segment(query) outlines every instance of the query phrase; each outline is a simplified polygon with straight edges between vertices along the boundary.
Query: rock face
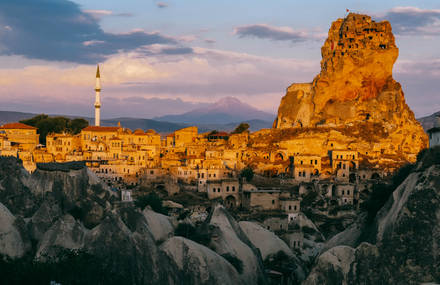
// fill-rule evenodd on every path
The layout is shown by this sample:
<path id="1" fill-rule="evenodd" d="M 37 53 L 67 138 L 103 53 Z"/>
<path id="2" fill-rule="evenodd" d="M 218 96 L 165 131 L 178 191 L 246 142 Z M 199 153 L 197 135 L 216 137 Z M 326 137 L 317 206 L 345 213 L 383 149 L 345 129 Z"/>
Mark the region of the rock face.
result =
<path id="1" fill-rule="evenodd" d="M 13 258 L 23 256 L 26 250 L 26 245 L 22 238 L 19 230 L 15 224 L 16 219 L 11 213 L 4 205 L 0 203 L 0 254 L 9 256 Z"/>
<path id="2" fill-rule="evenodd" d="M 324 279 L 326 284 L 406 284 L 439 283 L 440 276 L 440 160 L 436 164 L 420 169 L 425 162 L 420 163 L 416 171 L 410 174 L 406 179 L 394 192 L 385 205 L 376 216 L 376 245 L 363 242 L 356 248 L 345 246 L 336 246 L 323 253 L 318 259 L 304 284 L 323 284 Z M 341 242 L 352 242 L 351 236 L 359 236 L 356 229 L 351 229 L 342 234 L 350 236 Z M 425 159 L 432 161 L 433 158 L 425 155 Z"/>
<path id="3" fill-rule="evenodd" d="M 227 256 L 233 259 L 238 259 L 241 264 L 241 270 L 238 270 L 244 284 L 262 284 L 267 283 L 264 274 L 262 261 L 258 250 L 251 243 L 238 224 L 228 213 L 223 206 L 217 205 L 208 219 L 211 232 L 210 248 L 222 256 Z"/>
<path id="4" fill-rule="evenodd" d="M 172 225 L 169 217 L 155 212 L 147 207 L 144 209 L 143 214 L 146 220 L 149 229 L 153 236 L 156 241 L 164 241 L 173 235 L 174 229 Z"/>
<path id="5" fill-rule="evenodd" d="M 67 214 L 56 221 L 50 229 L 46 231 L 39 244 L 38 249 L 36 255 L 36 259 L 41 260 L 46 260 L 52 258 L 56 259 L 60 249 L 65 249 L 76 250 L 84 248 L 84 239 L 86 235 L 87 231 L 82 224 L 75 220 L 71 215 Z"/>
<path id="6" fill-rule="evenodd" d="M 176 264 L 183 276 L 181 280 L 182 284 L 243 284 L 235 268 L 221 256 L 208 248 L 182 237 L 173 237 L 166 241 L 161 247 L 161 248 Z"/>
<path id="7" fill-rule="evenodd" d="M 283 251 L 288 257 L 293 257 L 293 253 L 286 243 L 273 233 L 253 222 L 241 221 L 239 224 L 241 228 L 252 243 L 255 247 L 259 249 L 263 260 L 278 253 L 279 251 Z"/>
<path id="8" fill-rule="evenodd" d="M 282 98 L 273 127 L 278 129 L 293 128 L 304 128 L 352 126 L 358 128 L 369 124 L 384 134 L 381 139 L 390 139 L 395 146 L 394 153 L 402 153 L 407 160 L 415 161 L 415 155 L 427 145 L 426 137 L 421 126 L 415 119 L 414 115 L 405 102 L 404 95 L 400 84 L 392 78 L 392 68 L 398 56 L 398 50 L 388 21 L 376 22 L 366 15 L 350 13 L 347 17 L 333 22 L 329 31 L 328 36 L 321 50 L 322 57 L 320 74 L 316 76 L 312 83 L 292 84 L 287 90 L 287 94 Z M 391 148 L 389 144 L 383 144 L 385 149 Z"/>

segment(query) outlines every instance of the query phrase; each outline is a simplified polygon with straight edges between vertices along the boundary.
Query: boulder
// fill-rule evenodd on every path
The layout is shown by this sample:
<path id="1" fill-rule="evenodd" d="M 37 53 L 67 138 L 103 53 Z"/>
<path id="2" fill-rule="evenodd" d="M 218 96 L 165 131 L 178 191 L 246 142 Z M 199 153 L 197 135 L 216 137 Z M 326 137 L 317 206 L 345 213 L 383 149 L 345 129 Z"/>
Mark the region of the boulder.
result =
<path id="1" fill-rule="evenodd" d="M 110 271 L 114 273 L 114 280 L 120 280 L 126 283 L 133 284 L 177 284 L 178 276 L 176 267 L 167 256 L 159 250 L 154 239 L 145 226 L 145 221 L 142 221 L 142 215 L 139 215 L 133 223 L 136 227 L 136 230 L 132 232 L 118 216 L 113 214 L 108 214 L 100 224 L 88 232 L 85 238 L 85 250 L 91 254 L 107 262 L 102 265 L 106 271 Z"/>
<path id="2" fill-rule="evenodd" d="M 74 219 L 70 214 L 66 214 L 55 222 L 44 235 L 39 243 L 35 258 L 41 261 L 57 259 L 60 252 L 65 249 L 70 250 L 81 250 L 84 246 L 84 240 L 88 230 L 79 222 Z"/>
<path id="3" fill-rule="evenodd" d="M 23 239 L 21 235 L 20 231 L 16 224 L 16 219 L 6 207 L 0 202 L 0 254 L 8 256 L 12 258 L 17 258 L 22 257 L 25 253 L 27 249 L 26 243 Z"/>
<path id="4" fill-rule="evenodd" d="M 169 217 L 165 215 L 154 212 L 151 208 L 147 207 L 142 212 L 146 220 L 147 225 L 155 240 L 158 242 L 164 241 L 173 235 L 174 231 L 174 228 Z"/>
<path id="5" fill-rule="evenodd" d="M 45 233 L 62 214 L 62 211 L 58 203 L 53 199 L 48 199 L 43 202 L 39 208 L 34 214 L 30 220 L 28 225 L 31 237 L 35 240 L 39 241 Z"/>
<path id="6" fill-rule="evenodd" d="M 184 284 L 243 284 L 242 280 L 234 267 L 220 255 L 204 246 L 182 237 L 172 237 L 162 244 L 161 248 L 176 264 L 179 271 L 181 272 L 182 276 L 180 281 Z"/>
<path id="7" fill-rule="evenodd" d="M 262 284 L 266 283 L 262 261 L 259 251 L 255 248 L 237 223 L 229 214 L 223 206 L 218 205 L 217 204 L 207 220 L 211 233 L 211 239 L 209 247 L 222 256 L 229 258 L 229 261 L 234 260 L 238 272 L 239 272 L 244 284 Z"/>
<path id="8" fill-rule="evenodd" d="M 276 235 L 272 232 L 266 229 L 255 223 L 247 221 L 242 221 L 238 223 L 240 227 L 254 246 L 260 250 L 261 256 L 264 261 L 270 256 L 276 255 L 279 251 L 283 252 L 288 256 L 292 258 L 294 256 L 291 250 L 284 241 L 283 241 Z"/>
<path id="9" fill-rule="evenodd" d="M 337 246 L 327 251 L 320 256 L 316 264 L 313 268 L 308 277 L 303 283 L 305 285 L 330 284 L 347 284 L 347 276 L 350 270 L 350 267 L 355 258 L 354 252 L 356 251 L 353 248 L 345 246 Z"/>

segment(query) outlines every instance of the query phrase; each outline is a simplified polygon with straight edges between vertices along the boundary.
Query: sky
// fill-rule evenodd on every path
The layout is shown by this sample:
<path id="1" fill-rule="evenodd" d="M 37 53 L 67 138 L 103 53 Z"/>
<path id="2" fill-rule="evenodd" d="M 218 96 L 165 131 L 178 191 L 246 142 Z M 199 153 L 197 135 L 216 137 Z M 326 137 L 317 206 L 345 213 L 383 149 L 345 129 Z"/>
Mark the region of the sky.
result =
<path id="1" fill-rule="evenodd" d="M 287 87 L 293 83 L 311 82 L 320 70 L 320 50 L 332 21 L 345 16 L 347 10 L 370 15 L 376 20 L 390 20 L 399 50 L 399 57 L 394 67 L 394 78 L 401 83 L 408 104 L 418 118 L 440 110 L 440 0 L 398 1 L 340 1 L 313 0 L 305 1 L 281 0 L 224 0 L 220 1 L 200 0 L 126 0 L 122 1 L 96 0 L 0 0 L 0 110 L 40 113 L 93 116 L 94 88 L 96 64 L 100 63 L 102 87 L 102 118 L 131 117 L 149 118 L 169 114 L 180 114 L 226 97 L 232 96 L 259 109 L 275 114 Z"/>

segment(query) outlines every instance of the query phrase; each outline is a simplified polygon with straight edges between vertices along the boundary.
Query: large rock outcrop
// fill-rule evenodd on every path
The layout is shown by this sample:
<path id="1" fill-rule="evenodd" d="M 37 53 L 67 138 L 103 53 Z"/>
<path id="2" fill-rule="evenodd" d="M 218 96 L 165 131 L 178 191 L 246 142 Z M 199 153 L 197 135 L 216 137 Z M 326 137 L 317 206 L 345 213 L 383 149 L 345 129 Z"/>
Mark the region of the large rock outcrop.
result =
<path id="1" fill-rule="evenodd" d="M 260 253 L 252 244 L 247 237 L 238 224 L 230 215 L 223 206 L 217 205 L 207 219 L 211 233 L 211 241 L 210 239 L 209 247 L 219 254 L 234 260 L 238 260 L 240 270 L 238 270 L 244 284 L 263 284 L 267 282 L 264 274 L 264 270 Z"/>
<path id="2" fill-rule="evenodd" d="M 405 102 L 404 95 L 400 84 L 393 79 L 392 72 L 393 66 L 398 56 L 398 50 L 388 21 L 376 22 L 366 15 L 350 13 L 347 17 L 333 22 L 328 33 L 328 37 L 321 50 L 322 57 L 320 74 L 315 77 L 312 83 L 292 84 L 287 90 L 287 94 L 282 98 L 277 117 L 272 126 L 277 129 L 296 128 L 308 128 L 309 137 L 319 134 L 314 144 L 326 146 L 326 142 L 339 139 L 346 148 L 358 149 L 362 152 L 372 154 L 376 150 L 385 153 L 399 155 L 407 160 L 415 161 L 415 155 L 426 146 L 427 140 L 422 128 Z M 318 130 L 314 132 L 311 128 L 337 129 L 343 127 L 352 129 L 344 129 L 340 135 L 333 136 L 329 130 L 322 134 Z M 371 132 L 371 136 L 362 137 L 362 133 Z M 326 150 L 316 149 L 311 153 L 320 153 Z"/>
<path id="3" fill-rule="evenodd" d="M 179 270 L 183 275 L 181 280 L 182 284 L 244 284 L 236 270 L 229 262 L 215 252 L 204 246 L 182 237 L 175 237 L 171 238 L 161 245 L 161 249 L 175 262 Z"/>
<path id="4" fill-rule="evenodd" d="M 322 280 L 327 280 L 327 284 L 406 284 L 439 283 L 440 279 L 440 174 L 440 149 L 427 152 L 416 168 L 392 194 L 385 205 L 378 213 L 374 224 L 368 228 L 365 236 L 375 235 L 375 245 L 364 242 L 355 248 L 347 246 L 336 246 L 323 253 L 317 260 L 304 284 L 322 284 Z M 354 228 L 341 233 L 340 235 L 349 235 L 349 238 L 339 237 L 333 243 L 346 243 L 355 245 L 360 237 L 358 230 Z"/>
<path id="5" fill-rule="evenodd" d="M 27 249 L 26 243 L 22 238 L 20 231 L 16 224 L 16 219 L 6 207 L 0 202 L 0 254 L 8 256 L 13 258 L 20 257 L 24 255 Z"/>

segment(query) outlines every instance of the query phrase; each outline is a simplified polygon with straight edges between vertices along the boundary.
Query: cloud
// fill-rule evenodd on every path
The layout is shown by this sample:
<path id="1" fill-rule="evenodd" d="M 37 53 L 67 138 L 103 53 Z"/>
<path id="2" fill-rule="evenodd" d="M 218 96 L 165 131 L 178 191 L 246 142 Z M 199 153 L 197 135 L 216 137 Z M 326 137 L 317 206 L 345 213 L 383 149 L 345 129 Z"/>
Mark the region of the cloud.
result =
<path id="1" fill-rule="evenodd" d="M 174 52 L 171 45 L 152 45 L 127 52 L 119 53 L 110 57 L 100 64 L 101 71 L 103 110 L 107 117 L 124 116 L 128 115 L 140 117 L 158 116 L 173 112 L 182 113 L 187 110 L 188 103 L 195 104 L 211 102 L 227 96 L 234 96 L 265 110 L 275 111 L 281 98 L 285 93 L 285 88 L 293 82 L 311 81 L 319 69 L 319 61 L 272 58 L 241 53 L 195 47 L 191 50 Z M 65 64 L 61 66 L 56 63 L 48 63 L 31 60 L 31 64 L 22 68 L 0 68 L 0 104 L 3 109 L 7 107 L 14 110 L 44 112 L 51 108 L 72 114 L 83 114 L 92 108 L 94 97 L 94 84 L 95 66 L 83 64 Z M 187 103 L 180 108 L 177 101 L 147 101 L 152 98 L 171 100 L 178 98 Z M 47 104 L 38 103 L 39 99 Z"/>
<path id="2" fill-rule="evenodd" d="M 440 35 L 440 9 L 422 9 L 415 7 L 395 7 L 386 12 L 384 15 L 378 16 L 378 20 L 388 20 L 392 25 L 394 33 L 400 35 Z"/>
<path id="3" fill-rule="evenodd" d="M 431 59 L 417 60 L 397 60 L 395 67 L 395 76 L 396 80 L 402 83 L 402 88 L 405 94 L 406 101 L 407 103 L 415 113 L 416 117 L 420 117 L 429 115 L 440 110 L 440 102 L 439 98 L 440 82 L 438 79 L 440 76 L 440 60 L 436 58 Z"/>
<path id="4" fill-rule="evenodd" d="M 320 38 L 315 35 L 310 35 L 309 33 L 302 31 L 296 31 L 289 27 L 276 27 L 265 24 L 255 24 L 249 25 L 234 28 L 234 34 L 238 35 L 240 38 L 249 37 L 253 37 L 263 39 L 268 39 L 276 41 L 290 41 L 295 43 Z"/>
<path id="5" fill-rule="evenodd" d="M 105 16 L 109 16 L 126 17 L 131 17 L 134 15 L 131 13 L 114 13 L 113 11 L 107 10 L 83 10 L 83 12 L 89 14 L 94 17 L 98 20 Z"/>
<path id="6" fill-rule="evenodd" d="M 11 0 L 7 1 L 0 1 L 0 27 L 9 27 L 0 30 L 0 55 L 22 55 L 28 58 L 41 59 L 55 61 L 64 61 L 80 63 L 91 63 L 102 62 L 110 55 L 121 52 L 134 50 L 142 46 L 156 44 L 179 44 L 175 38 L 168 37 L 156 32 L 135 31 L 119 34 L 104 32 L 100 26 L 96 15 L 111 15 L 112 11 L 102 10 L 97 10 L 86 12 L 82 11 L 77 4 L 67 0 L 54 1 L 50 0 L 24 0 L 18 1 Z"/>
<path id="7" fill-rule="evenodd" d="M 168 6 L 168 4 L 164 2 L 160 2 L 156 3 L 156 6 L 159 8 L 167 8 Z"/>

